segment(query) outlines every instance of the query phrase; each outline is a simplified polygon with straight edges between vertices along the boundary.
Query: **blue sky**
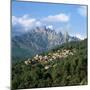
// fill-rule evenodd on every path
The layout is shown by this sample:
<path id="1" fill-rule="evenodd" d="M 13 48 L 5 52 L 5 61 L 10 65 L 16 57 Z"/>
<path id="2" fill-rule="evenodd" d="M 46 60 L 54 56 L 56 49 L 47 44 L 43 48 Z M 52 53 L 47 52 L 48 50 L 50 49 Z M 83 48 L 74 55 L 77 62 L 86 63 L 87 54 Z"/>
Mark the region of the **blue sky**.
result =
<path id="1" fill-rule="evenodd" d="M 83 38 L 87 37 L 87 6 L 73 5 L 63 4 L 59 4 L 43 3 L 27 2 L 19 2 L 13 1 L 12 4 L 12 26 L 15 27 L 18 25 L 20 25 L 20 27 L 23 27 L 23 30 L 31 30 L 29 29 L 35 26 L 41 26 L 46 25 L 51 28 L 54 28 L 57 32 L 61 31 L 63 32 L 68 31 L 70 35 L 72 35 L 73 37 L 73 35 L 83 39 Z M 19 29 L 21 30 L 22 30 L 22 29 Z"/>

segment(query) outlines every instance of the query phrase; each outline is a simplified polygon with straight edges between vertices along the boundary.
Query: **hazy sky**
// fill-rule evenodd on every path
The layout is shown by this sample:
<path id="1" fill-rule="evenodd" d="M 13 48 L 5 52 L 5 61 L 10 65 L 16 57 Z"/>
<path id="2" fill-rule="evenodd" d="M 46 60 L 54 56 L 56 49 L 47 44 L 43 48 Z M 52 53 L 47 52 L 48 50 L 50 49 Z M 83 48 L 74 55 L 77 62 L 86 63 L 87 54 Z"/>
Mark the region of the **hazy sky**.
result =
<path id="1" fill-rule="evenodd" d="M 12 26 L 15 27 L 19 26 L 23 28 L 24 29 L 19 29 L 22 30 L 29 30 L 34 27 L 37 26 L 47 25 L 49 28 L 53 28 L 56 29 L 57 33 L 59 31 L 65 32 L 63 31 L 68 31 L 70 35 L 73 35 L 78 37 L 81 38 L 87 37 L 87 6 L 73 5 L 63 4 L 59 4 L 43 3 L 27 2 L 17 2 L 13 1 L 12 4 Z"/>

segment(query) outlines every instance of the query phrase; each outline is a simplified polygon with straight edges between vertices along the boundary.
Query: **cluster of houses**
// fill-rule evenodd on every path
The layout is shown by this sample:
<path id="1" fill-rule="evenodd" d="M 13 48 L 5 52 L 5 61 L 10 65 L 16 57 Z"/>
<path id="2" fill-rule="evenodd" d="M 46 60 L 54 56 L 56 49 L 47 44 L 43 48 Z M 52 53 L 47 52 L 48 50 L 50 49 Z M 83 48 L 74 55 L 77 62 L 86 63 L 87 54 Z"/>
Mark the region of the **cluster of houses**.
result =
<path id="1" fill-rule="evenodd" d="M 25 62 L 26 65 L 38 63 L 37 62 L 43 63 L 41 62 L 47 63 L 48 61 L 59 60 L 63 58 L 65 58 L 69 55 L 74 55 L 74 53 L 70 50 L 64 49 L 62 50 L 56 50 L 58 51 L 51 53 L 53 52 L 49 53 L 47 54 L 49 55 L 41 56 L 43 55 L 38 55 L 38 54 L 34 57 L 31 59 L 30 58 L 27 60 Z M 46 68 L 47 70 L 47 67 Z"/>

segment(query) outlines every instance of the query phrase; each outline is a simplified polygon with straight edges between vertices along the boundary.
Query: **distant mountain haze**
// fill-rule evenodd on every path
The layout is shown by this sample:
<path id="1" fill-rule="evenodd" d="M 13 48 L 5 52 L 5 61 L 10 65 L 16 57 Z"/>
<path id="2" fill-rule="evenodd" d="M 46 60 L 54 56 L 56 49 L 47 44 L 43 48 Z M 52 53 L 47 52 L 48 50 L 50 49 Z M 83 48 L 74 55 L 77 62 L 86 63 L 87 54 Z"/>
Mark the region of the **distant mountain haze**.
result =
<path id="1" fill-rule="evenodd" d="M 12 56 L 14 59 L 17 58 L 23 58 L 30 57 L 38 53 L 42 53 L 43 52 L 51 49 L 58 45 L 62 45 L 60 44 L 66 43 L 72 41 L 76 41 L 80 40 L 79 38 L 70 36 L 67 31 L 66 33 L 65 31 L 64 35 L 62 32 L 57 32 L 52 28 L 54 27 L 49 26 L 51 27 L 47 26 L 42 26 L 44 27 L 36 27 L 31 30 L 27 32 L 23 32 L 21 33 L 19 29 L 19 31 L 17 30 L 14 31 L 13 29 L 12 34 Z"/>

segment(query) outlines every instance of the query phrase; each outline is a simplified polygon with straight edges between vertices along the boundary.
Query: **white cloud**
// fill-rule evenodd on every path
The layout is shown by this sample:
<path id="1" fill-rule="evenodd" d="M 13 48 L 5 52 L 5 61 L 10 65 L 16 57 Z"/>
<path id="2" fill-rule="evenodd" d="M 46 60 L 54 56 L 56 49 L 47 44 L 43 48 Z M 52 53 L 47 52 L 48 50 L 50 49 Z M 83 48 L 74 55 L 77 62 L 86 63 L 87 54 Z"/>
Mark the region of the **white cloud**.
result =
<path id="1" fill-rule="evenodd" d="M 74 35 L 78 38 L 80 38 L 82 40 L 86 39 L 85 38 L 85 36 L 78 34 Z"/>
<path id="2" fill-rule="evenodd" d="M 18 29 L 20 30 L 27 31 L 33 28 L 33 27 L 47 25 L 48 25 L 48 26 L 48 28 L 54 29 L 53 28 L 53 26 L 51 25 L 49 25 L 48 24 L 52 23 L 57 22 L 68 22 L 70 18 L 69 16 L 63 13 L 61 13 L 57 15 L 53 15 L 42 18 L 41 19 L 31 18 L 30 15 L 27 14 L 20 17 L 14 16 L 12 16 L 12 25 L 13 27 L 17 26 L 22 29 Z M 50 23 L 49 23 L 49 22 L 50 22 Z"/>
<path id="3" fill-rule="evenodd" d="M 12 16 L 12 24 L 13 26 L 17 24 L 17 18 L 14 16 Z"/>
<path id="4" fill-rule="evenodd" d="M 69 15 L 63 14 L 65 13 L 61 13 L 56 15 L 51 15 L 42 19 L 43 21 L 50 22 L 68 22 L 70 18 Z"/>
<path id="5" fill-rule="evenodd" d="M 12 24 L 13 26 L 18 25 L 19 25 L 24 28 L 22 29 L 26 31 L 29 30 L 36 25 L 40 25 L 41 23 L 34 18 L 30 18 L 29 15 L 25 15 L 21 17 L 12 16 Z"/>
<path id="6" fill-rule="evenodd" d="M 37 21 L 36 24 L 36 26 L 42 26 L 42 23 L 39 21 Z"/>
<path id="7" fill-rule="evenodd" d="M 87 6 L 80 6 L 80 8 L 78 8 L 78 12 L 80 15 L 85 17 L 86 15 L 87 17 Z"/>
<path id="8" fill-rule="evenodd" d="M 53 25 L 49 25 L 45 28 L 53 30 Z"/>

